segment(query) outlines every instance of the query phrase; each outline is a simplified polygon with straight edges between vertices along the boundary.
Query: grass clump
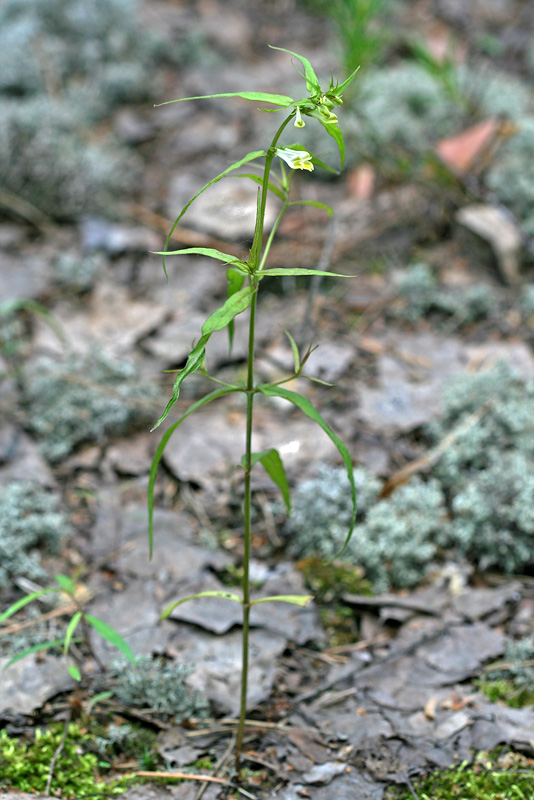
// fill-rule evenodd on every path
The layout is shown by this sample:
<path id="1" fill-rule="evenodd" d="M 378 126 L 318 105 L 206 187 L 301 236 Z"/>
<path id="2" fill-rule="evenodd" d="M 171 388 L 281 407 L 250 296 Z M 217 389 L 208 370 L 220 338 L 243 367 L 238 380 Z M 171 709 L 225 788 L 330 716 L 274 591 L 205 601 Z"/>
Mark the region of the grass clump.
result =
<path id="1" fill-rule="evenodd" d="M 44 489 L 34 484 L 23 482 L 13 482 L 5 486 L 0 486 L 0 587 L 8 586 L 13 577 L 41 578 L 45 574 L 40 564 L 39 547 L 50 553 L 57 553 L 64 537 L 70 534 L 71 530 L 66 516 L 58 509 L 56 498 Z"/>
<path id="2" fill-rule="evenodd" d="M 33 740 L 26 741 L 9 736 L 5 729 L 0 732 L 0 786 L 6 789 L 13 789 L 33 793 L 43 793 L 46 788 L 51 762 L 62 738 L 62 727 L 54 725 L 48 730 L 37 729 Z M 51 787 L 52 793 L 66 799 L 93 793 L 119 794 L 127 789 L 132 781 L 125 779 L 105 783 L 99 776 L 99 768 L 104 766 L 95 754 L 88 750 L 93 738 L 77 724 L 71 723 L 68 727 L 68 731 L 64 746 L 55 765 Z"/>
<path id="3" fill-rule="evenodd" d="M 150 424 L 153 414 L 154 390 L 140 384 L 134 364 L 113 359 L 102 354 L 95 353 L 81 357 L 71 358 L 60 364 L 49 359 L 42 359 L 26 380 L 24 389 L 28 412 L 28 426 L 39 437 L 44 454 L 53 463 L 59 462 L 70 454 L 78 445 L 88 442 L 103 443 L 109 434 L 121 435 L 137 427 Z"/>
<path id="4" fill-rule="evenodd" d="M 108 671 L 113 683 L 113 690 L 118 700 L 126 706 L 147 709 L 152 712 L 174 717 L 176 721 L 206 716 L 209 707 L 206 698 L 199 692 L 192 690 L 185 681 L 191 673 L 191 668 L 184 665 L 171 663 L 161 658 L 153 658 L 149 655 L 138 655 L 135 666 L 122 660 L 113 661 Z"/>

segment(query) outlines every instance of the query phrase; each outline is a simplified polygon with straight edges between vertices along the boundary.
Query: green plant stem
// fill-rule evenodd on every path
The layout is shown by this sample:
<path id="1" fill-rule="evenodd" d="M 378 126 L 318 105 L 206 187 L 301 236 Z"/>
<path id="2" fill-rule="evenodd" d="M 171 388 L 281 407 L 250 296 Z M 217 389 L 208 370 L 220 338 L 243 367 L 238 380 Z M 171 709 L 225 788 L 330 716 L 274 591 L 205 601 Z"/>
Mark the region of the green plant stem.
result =
<path id="1" fill-rule="evenodd" d="M 253 403 L 255 394 L 254 377 L 255 322 L 256 318 L 258 280 L 253 274 L 250 278 L 251 287 L 255 289 L 250 307 L 246 394 L 247 398 L 246 443 L 244 466 L 245 470 L 244 495 L 244 536 L 243 579 L 242 583 L 243 597 L 242 671 L 241 676 L 240 713 L 236 739 L 235 769 L 239 775 L 241 766 L 241 755 L 245 725 L 247 702 L 249 642 L 250 590 L 249 570 L 251 547 L 251 480 L 252 458 Z M 270 171 L 275 152 L 276 145 L 285 127 L 296 113 L 292 112 L 284 121 L 275 134 L 267 154 L 264 169 L 259 212 L 259 232 L 255 242 L 255 252 L 251 252 L 251 264 L 263 264 L 265 259 L 261 260 L 262 241 Z"/>

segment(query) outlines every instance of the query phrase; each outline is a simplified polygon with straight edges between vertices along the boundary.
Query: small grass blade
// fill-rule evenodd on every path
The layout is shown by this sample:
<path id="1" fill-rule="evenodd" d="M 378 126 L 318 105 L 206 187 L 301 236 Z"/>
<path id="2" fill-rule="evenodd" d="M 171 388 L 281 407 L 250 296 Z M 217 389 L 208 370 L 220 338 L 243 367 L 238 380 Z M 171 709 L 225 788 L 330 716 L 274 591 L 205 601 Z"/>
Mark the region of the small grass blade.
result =
<path id="1" fill-rule="evenodd" d="M 275 268 L 261 271 L 258 275 L 261 278 L 268 276 L 274 277 L 279 276 L 308 276 L 317 275 L 342 278 L 350 278 L 356 276 L 312 269 L 299 268 Z"/>
<path id="2" fill-rule="evenodd" d="M 84 617 L 91 626 L 96 630 L 99 635 L 123 653 L 130 662 L 134 664 L 136 663 L 134 655 L 130 647 L 117 631 L 100 619 L 89 614 L 85 614 Z"/>
<path id="3" fill-rule="evenodd" d="M 34 592 L 17 601 L 6 610 L 0 614 L 0 623 L 37 598 L 50 593 L 57 593 L 58 590 L 54 588 L 49 588 Z"/>
<path id="4" fill-rule="evenodd" d="M 292 201 L 288 203 L 288 207 L 297 206 L 312 206 L 326 211 L 329 217 L 333 217 L 333 209 L 328 205 L 324 203 L 318 201 L 304 200 L 300 200 L 296 201 Z"/>
<path id="5" fill-rule="evenodd" d="M 63 646 L 65 656 L 68 652 L 71 641 L 75 631 L 79 623 L 82 618 L 82 612 L 76 612 L 68 623 Z"/>
<path id="6" fill-rule="evenodd" d="M 13 657 L 4 665 L 3 670 L 5 670 L 18 661 L 35 652 L 41 652 L 45 650 L 56 648 L 60 650 L 63 644 L 62 640 L 57 640 L 53 641 L 41 643 L 32 646 L 19 653 Z"/>

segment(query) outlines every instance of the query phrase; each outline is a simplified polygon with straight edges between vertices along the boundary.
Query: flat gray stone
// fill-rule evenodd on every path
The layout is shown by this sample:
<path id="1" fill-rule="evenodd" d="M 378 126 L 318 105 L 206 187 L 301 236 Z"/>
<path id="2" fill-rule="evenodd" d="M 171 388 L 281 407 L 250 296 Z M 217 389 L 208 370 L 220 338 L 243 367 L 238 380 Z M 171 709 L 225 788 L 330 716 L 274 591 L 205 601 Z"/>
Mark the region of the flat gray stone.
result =
<path id="1" fill-rule="evenodd" d="M 0 673 L 2 677 L 0 684 L 0 714 L 16 714 L 28 715 L 58 693 L 69 691 L 73 688 L 74 682 L 68 672 L 65 659 L 48 656 L 44 660 L 38 659 L 36 654 L 30 654 L 3 671 L 4 666 L 10 659 L 6 657 L 0 659 Z"/>

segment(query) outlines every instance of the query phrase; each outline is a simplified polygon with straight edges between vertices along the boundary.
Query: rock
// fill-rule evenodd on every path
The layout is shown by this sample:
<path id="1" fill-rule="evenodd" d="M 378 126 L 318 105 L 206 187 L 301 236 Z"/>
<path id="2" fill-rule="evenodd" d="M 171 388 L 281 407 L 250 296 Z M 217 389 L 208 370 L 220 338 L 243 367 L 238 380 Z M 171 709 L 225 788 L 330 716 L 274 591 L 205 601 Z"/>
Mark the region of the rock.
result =
<path id="1" fill-rule="evenodd" d="M 326 762 L 326 763 L 314 766 L 307 772 L 302 775 L 303 782 L 307 784 L 320 784 L 325 785 L 330 784 L 335 777 L 350 770 L 345 763 L 335 762 Z"/>
<path id="2" fill-rule="evenodd" d="M 38 447 L 29 436 L 28 436 L 15 425 L 6 425 L 0 429 L 0 484 L 4 485 L 12 481 L 25 481 L 34 482 L 49 489 L 57 486 L 56 481 L 47 461 L 43 457 Z"/>
<path id="3" fill-rule="evenodd" d="M 116 257 L 126 252 L 138 252 L 145 253 L 149 251 L 159 249 L 160 236 L 147 228 L 142 228 L 138 225 L 133 226 L 119 225 L 100 218 L 86 218 L 80 224 L 80 231 L 81 245 L 84 252 L 92 252 L 96 250 L 102 250 L 112 257 Z"/>
<path id="4" fill-rule="evenodd" d="M 211 186 L 197 198 L 188 210 L 183 219 L 184 224 L 227 241 L 253 240 L 258 188 L 251 180 L 228 177 Z M 178 212 L 201 187 L 202 183 L 193 188 L 189 176 L 179 173 L 171 179 L 168 205 L 170 216 L 175 217 Z M 270 194 L 267 201 L 264 230 L 268 232 L 276 219 L 279 204 Z"/>
<path id="5" fill-rule="evenodd" d="M 47 656 L 43 661 L 42 656 L 33 653 L 22 659 L 3 671 L 10 658 L 0 658 L 0 671 L 2 675 L 2 680 L 0 684 L 0 716 L 7 714 L 28 715 L 42 706 L 45 702 L 59 693 L 69 691 L 73 688 L 74 682 L 68 672 L 66 663 L 64 659 Z"/>
<path id="6" fill-rule="evenodd" d="M 189 626 L 181 625 L 172 642 L 172 647 L 179 661 L 194 665 L 195 671 L 188 679 L 188 684 L 201 691 L 225 713 L 237 714 L 239 709 L 241 666 L 241 631 L 231 631 L 220 638 L 198 630 L 193 637 Z M 249 636 L 250 650 L 248 704 L 249 710 L 270 696 L 278 670 L 277 659 L 286 647 L 287 640 L 283 637 L 261 629 L 252 629 Z"/>
<path id="7" fill-rule="evenodd" d="M 510 214 L 506 213 L 501 207 L 484 204 L 477 204 L 464 207 L 457 212 L 456 219 L 461 225 L 489 244 L 496 258 L 501 276 L 506 283 L 517 285 L 520 280 L 519 268 L 520 264 L 520 255 L 523 244 L 523 238 L 521 230 Z"/>

